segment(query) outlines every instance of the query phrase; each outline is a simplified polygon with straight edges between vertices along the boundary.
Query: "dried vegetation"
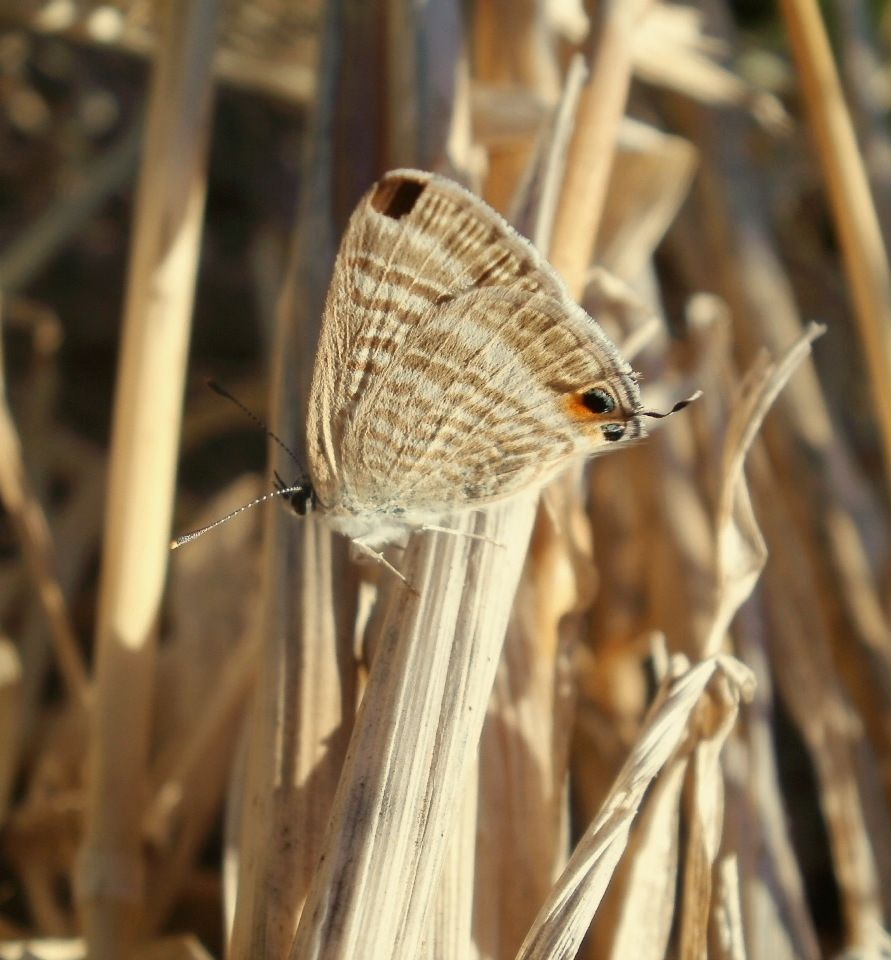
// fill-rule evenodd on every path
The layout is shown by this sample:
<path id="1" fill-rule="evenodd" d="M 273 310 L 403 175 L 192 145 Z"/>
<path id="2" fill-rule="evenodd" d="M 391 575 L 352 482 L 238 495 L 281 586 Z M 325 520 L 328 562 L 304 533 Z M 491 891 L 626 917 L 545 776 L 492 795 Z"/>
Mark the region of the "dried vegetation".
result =
<path id="1" fill-rule="evenodd" d="M 5 509 L 0 604 L 0 959 L 94 960 L 430 958 L 714 958 L 722 960 L 887 956 L 891 885 L 891 658 L 888 493 L 891 470 L 891 191 L 887 163 L 887 33 L 864 2 L 830 3 L 835 56 L 815 0 L 785 0 L 758 24 L 739 20 L 743 4 L 602 0 L 586 9 L 568 0 L 375 2 L 9 0 L 0 32 L 0 170 L 10 216 L 0 226 L 4 380 L 0 385 L 0 498 Z M 437 169 L 470 184 L 536 242 L 642 373 L 647 404 L 664 406 L 700 387 L 704 397 L 640 444 L 564 475 L 539 498 L 525 497 L 453 522 L 476 538 L 421 532 L 389 556 L 419 591 L 351 562 L 345 545 L 313 517 L 300 522 L 276 507 L 252 511 L 171 557 L 170 529 L 196 526 L 263 490 L 226 452 L 238 412 L 203 394 L 187 359 L 196 277 L 202 275 L 221 341 L 253 325 L 264 370 L 204 344 L 196 366 L 215 376 L 234 370 L 233 389 L 299 451 L 313 347 L 338 235 L 354 202 L 375 176 L 396 165 Z M 288 169 L 298 199 L 235 221 L 253 310 L 229 302 L 212 165 L 221 152 L 241 157 L 256 186 Z M 97 271 L 109 205 L 133 200 L 123 305 Z M 272 143 L 291 166 L 254 146 L 267 111 L 278 111 Z M 111 442 L 87 415 L 92 395 L 111 410 Z M 223 493 L 194 479 L 206 470 L 233 481 Z M 295 468 L 274 444 L 271 466 L 287 478 Z M 250 110 L 222 109 L 251 89 Z M 90 319 L 104 308 L 116 321 L 103 330 Z"/>

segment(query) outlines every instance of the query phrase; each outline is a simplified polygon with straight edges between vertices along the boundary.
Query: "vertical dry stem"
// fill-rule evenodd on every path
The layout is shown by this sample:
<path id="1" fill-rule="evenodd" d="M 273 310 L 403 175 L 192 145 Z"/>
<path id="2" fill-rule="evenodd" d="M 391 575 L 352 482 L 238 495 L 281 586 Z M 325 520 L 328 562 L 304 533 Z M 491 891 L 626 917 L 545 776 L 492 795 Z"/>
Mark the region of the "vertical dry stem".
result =
<path id="1" fill-rule="evenodd" d="M 264 517 L 262 644 L 244 782 L 240 784 L 243 821 L 240 826 L 237 899 L 229 955 L 234 960 L 260 957 L 277 960 L 287 955 L 316 866 L 353 719 L 355 671 L 353 652 L 354 589 L 347 565 L 345 541 L 312 516 L 300 520 L 275 507 Z M 332 218 L 334 129 L 338 108 L 359 111 L 359 104 L 344 94 L 345 72 L 351 68 L 346 52 L 356 26 L 351 20 L 348 0 L 332 0 L 326 5 L 317 96 L 303 178 L 303 190 L 286 282 L 278 309 L 272 392 L 273 429 L 300 451 L 315 347 L 334 255 Z M 286 477 L 295 465 L 275 461 L 282 452 L 274 448 L 271 460 Z M 365 24 L 361 8 L 351 10 Z"/>
<path id="2" fill-rule="evenodd" d="M 141 835 L 158 617 L 165 576 L 186 357 L 205 192 L 205 159 L 212 90 L 211 65 L 219 3 L 215 0 L 167 3 L 151 87 L 147 135 L 141 172 L 117 386 L 96 645 L 97 685 L 88 774 L 85 838 L 78 868 L 78 890 L 90 955 L 96 960 L 120 960 L 127 956 L 141 919 L 142 885 Z"/>
<path id="3" fill-rule="evenodd" d="M 840 239 L 876 408 L 875 412 L 882 440 L 887 478 L 891 484 L 891 272 L 868 182 L 840 85 L 828 40 L 816 0 L 782 0 L 781 6 L 788 28 L 804 96 L 815 138 Z"/>

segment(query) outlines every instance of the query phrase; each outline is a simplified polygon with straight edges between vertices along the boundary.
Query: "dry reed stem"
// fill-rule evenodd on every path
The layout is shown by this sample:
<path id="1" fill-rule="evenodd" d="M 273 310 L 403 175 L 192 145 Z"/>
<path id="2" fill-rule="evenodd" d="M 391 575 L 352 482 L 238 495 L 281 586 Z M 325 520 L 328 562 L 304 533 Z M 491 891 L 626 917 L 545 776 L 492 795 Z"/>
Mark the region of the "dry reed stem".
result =
<path id="1" fill-rule="evenodd" d="M 785 18 L 808 112 L 839 236 L 875 405 L 874 410 L 882 442 L 887 479 L 891 485 L 891 272 L 868 182 L 816 0 L 782 0 L 780 6 Z"/>
<path id="2" fill-rule="evenodd" d="M 545 28 L 543 5 L 532 0 L 490 0 L 475 6 L 473 26 L 470 39 L 473 63 L 474 136 L 487 146 L 488 167 L 481 195 L 496 209 L 504 213 L 509 210 L 534 153 L 534 138 L 545 116 L 545 110 L 556 101 L 561 84 L 552 42 Z"/>
<path id="3" fill-rule="evenodd" d="M 546 156 L 541 174 L 536 207 L 535 226 L 529 237 L 540 252 L 551 249 L 552 233 L 561 191 L 568 147 L 571 138 L 578 106 L 579 97 L 587 76 L 587 70 L 582 56 L 577 54 L 572 58 L 566 71 L 562 92 L 553 120 Z"/>
<path id="4" fill-rule="evenodd" d="M 847 102 L 850 108 L 884 239 L 886 250 L 891 244 L 891 166 L 888 161 L 891 156 L 891 139 L 886 122 L 886 105 L 883 90 L 884 65 L 880 39 L 876 36 L 874 11 L 862 0 L 839 2 L 832 3 L 834 29 L 837 33 L 837 43 Z"/>
<path id="5" fill-rule="evenodd" d="M 275 549 L 277 577 L 267 572 L 261 634 L 265 638 L 254 699 L 245 783 L 234 785 L 245 792 L 239 851 L 237 898 L 229 957 L 286 957 L 320 853 L 352 721 L 355 675 L 351 644 L 353 603 L 338 572 L 346 569 L 346 546 L 311 516 L 298 525 L 296 518 L 274 509 L 267 512 L 266 549 Z"/>
<path id="6" fill-rule="evenodd" d="M 226 903 L 227 914 L 234 914 L 228 956 L 233 959 L 286 958 L 316 869 L 353 721 L 356 697 L 356 665 L 354 659 L 355 579 L 348 562 L 346 543 L 312 515 L 299 521 L 284 510 L 272 508 L 265 515 L 261 623 L 262 648 L 253 705 L 243 781 L 232 781 L 242 821 L 228 824 L 230 840 L 238 830 L 237 903 Z M 272 429 L 296 450 L 301 451 L 315 347 L 335 251 L 335 171 L 332 159 L 340 134 L 349 137 L 355 132 L 341 129 L 340 109 L 361 113 L 361 105 L 344 89 L 354 65 L 350 53 L 361 38 L 355 35 L 374 11 L 340 0 L 331 0 L 325 8 L 317 91 L 303 167 L 302 197 L 277 317 L 271 397 Z M 292 476 L 296 468 L 273 446 L 270 460 L 283 476 Z M 365 96 L 374 93 L 366 83 Z"/>
<path id="7" fill-rule="evenodd" d="M 566 282 L 571 294 L 579 299 L 596 242 L 619 128 L 623 116 L 631 78 L 634 33 L 651 0 L 607 0 L 599 7 L 597 24 L 593 25 L 590 56 L 591 74 L 580 95 L 574 127 L 568 150 L 564 181 L 552 236 L 549 258 Z"/>
<path id="8" fill-rule="evenodd" d="M 730 657 L 718 656 L 687 669 L 684 658 L 676 658 L 672 673 L 662 687 L 639 739 L 627 759 L 602 809 L 577 846 L 566 868 L 545 903 L 517 956 L 517 960 L 559 960 L 575 956 L 628 841 L 629 832 L 648 788 L 691 732 L 691 724 L 696 708 L 716 679 L 723 681 L 714 692 L 713 707 L 731 724 L 740 700 L 751 696 L 752 675 L 742 664 Z"/>
<path id="9" fill-rule="evenodd" d="M 43 509 L 31 490 L 24 463 L 20 440 L 7 401 L 3 376 L 0 371 L 0 497 L 11 519 L 24 556 L 27 571 L 33 583 L 52 637 L 57 661 L 69 697 L 83 708 L 87 707 L 88 687 L 86 669 L 80 652 L 59 581 L 53 541 Z"/>
<path id="10" fill-rule="evenodd" d="M 216 0 L 194 0 L 165 6 L 164 38 L 152 78 L 148 122 L 139 187 L 114 414 L 112 450 L 96 642 L 96 697 L 89 758 L 84 842 L 78 866 L 77 885 L 85 931 L 93 960 L 122 960 L 129 955 L 141 919 L 143 895 L 141 833 L 155 663 L 156 633 L 167 563 L 183 383 L 205 192 L 204 169 L 212 89 L 211 66 L 219 4 Z"/>
<path id="11" fill-rule="evenodd" d="M 424 932 L 424 923 L 467 782 L 474 746 L 478 742 L 531 525 L 533 505 L 527 497 L 515 502 L 451 520 L 449 527 L 488 538 L 478 541 L 451 534 L 415 534 L 405 552 L 402 570 L 419 594 L 411 594 L 397 584 L 391 592 L 370 675 L 352 737 L 326 837 L 324 856 L 312 885 L 291 952 L 293 960 L 359 956 L 416 957 Z"/>

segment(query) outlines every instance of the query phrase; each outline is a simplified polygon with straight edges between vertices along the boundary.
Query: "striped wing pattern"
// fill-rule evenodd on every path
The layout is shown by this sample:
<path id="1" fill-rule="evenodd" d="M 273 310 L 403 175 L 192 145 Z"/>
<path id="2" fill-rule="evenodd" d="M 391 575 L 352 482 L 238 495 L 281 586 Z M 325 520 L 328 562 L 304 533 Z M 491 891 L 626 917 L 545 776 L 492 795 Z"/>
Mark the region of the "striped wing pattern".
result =
<path id="1" fill-rule="evenodd" d="M 628 425 L 626 437 L 640 434 L 640 400 L 635 378 L 597 324 L 570 299 L 557 275 L 535 249 L 483 202 L 450 180 L 417 171 L 394 171 L 378 182 L 360 202 L 345 232 L 329 292 L 311 394 L 308 427 L 309 466 L 319 504 L 330 513 L 419 521 L 455 509 L 478 506 L 547 481 L 573 456 L 592 453 L 604 441 L 603 419 L 583 414 L 570 400 L 596 384 L 608 385 L 619 406 L 609 419 Z"/>

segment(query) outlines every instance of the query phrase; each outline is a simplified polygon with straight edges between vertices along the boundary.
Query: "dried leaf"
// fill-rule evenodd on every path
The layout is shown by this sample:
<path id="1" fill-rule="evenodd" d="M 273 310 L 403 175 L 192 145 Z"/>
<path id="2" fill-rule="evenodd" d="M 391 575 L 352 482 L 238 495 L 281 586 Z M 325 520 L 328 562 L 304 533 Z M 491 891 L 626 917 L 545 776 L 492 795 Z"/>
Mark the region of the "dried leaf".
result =
<path id="1" fill-rule="evenodd" d="M 703 645 L 704 653 L 711 654 L 719 650 L 730 622 L 740 606 L 749 595 L 766 561 L 766 547 L 753 513 L 743 474 L 744 459 L 770 406 L 785 383 L 810 350 L 810 344 L 826 329 L 811 323 L 799 339 L 776 363 L 771 365 L 762 357 L 745 378 L 741 397 L 734 410 L 725 438 L 717 521 L 717 571 L 714 612 L 711 629 Z"/>

